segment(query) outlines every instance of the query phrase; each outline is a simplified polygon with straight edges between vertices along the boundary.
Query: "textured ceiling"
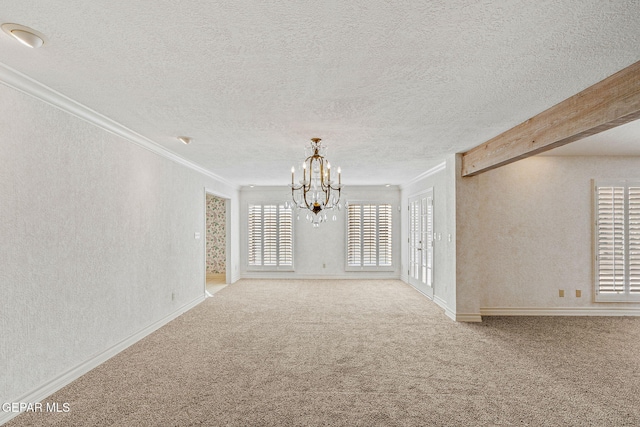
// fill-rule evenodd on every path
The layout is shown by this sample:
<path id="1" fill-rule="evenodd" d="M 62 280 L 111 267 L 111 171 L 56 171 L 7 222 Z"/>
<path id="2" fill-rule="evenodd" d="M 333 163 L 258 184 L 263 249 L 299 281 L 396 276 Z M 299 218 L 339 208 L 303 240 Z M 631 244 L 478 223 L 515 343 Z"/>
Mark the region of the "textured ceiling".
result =
<path id="1" fill-rule="evenodd" d="M 49 41 L 42 49 L 28 50 L 0 32 L 0 61 L 236 184 L 276 185 L 288 183 L 291 164 L 302 159 L 304 146 L 312 136 L 324 138 L 332 164 L 342 166 L 344 184 L 403 184 L 442 161 L 446 155 L 470 149 L 640 59 L 640 2 L 636 0 L 466 1 L 417 1 L 391 2 L 387 0 L 226 2 L 204 0 L 102 1 L 77 0 L 28 2 L 21 0 L 2 0 L 0 23 L 11 22 L 28 26 L 45 34 Z M 195 138 L 187 147 L 174 138 L 180 134 Z"/>

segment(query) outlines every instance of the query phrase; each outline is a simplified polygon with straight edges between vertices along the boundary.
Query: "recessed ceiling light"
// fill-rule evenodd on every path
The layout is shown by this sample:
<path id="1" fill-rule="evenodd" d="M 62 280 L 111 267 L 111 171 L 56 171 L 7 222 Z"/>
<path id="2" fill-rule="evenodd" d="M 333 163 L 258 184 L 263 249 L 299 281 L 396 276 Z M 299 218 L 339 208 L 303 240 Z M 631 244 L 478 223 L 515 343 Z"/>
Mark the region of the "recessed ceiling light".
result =
<path id="1" fill-rule="evenodd" d="M 5 33 L 11 36 L 16 40 L 26 46 L 32 48 L 38 48 L 44 45 L 46 38 L 40 33 L 30 28 L 18 24 L 6 23 L 2 24 L 2 28 Z"/>
<path id="2" fill-rule="evenodd" d="M 180 136 L 176 138 L 187 146 L 192 140 L 192 138 L 184 136 Z"/>

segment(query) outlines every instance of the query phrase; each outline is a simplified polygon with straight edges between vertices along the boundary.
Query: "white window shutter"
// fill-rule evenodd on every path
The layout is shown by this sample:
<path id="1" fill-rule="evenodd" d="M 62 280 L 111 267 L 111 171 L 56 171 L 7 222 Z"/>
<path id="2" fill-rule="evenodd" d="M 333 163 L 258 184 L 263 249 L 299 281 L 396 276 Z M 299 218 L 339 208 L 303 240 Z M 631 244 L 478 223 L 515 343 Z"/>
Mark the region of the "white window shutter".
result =
<path id="1" fill-rule="evenodd" d="M 293 216 L 291 208 L 287 208 L 283 205 L 280 204 L 278 214 L 278 265 L 283 266 L 293 266 Z"/>
<path id="2" fill-rule="evenodd" d="M 628 189 L 628 269 L 629 290 L 630 294 L 640 296 L 640 186 L 630 186 Z"/>
<path id="3" fill-rule="evenodd" d="M 597 187 L 597 208 L 598 212 L 597 225 L 597 240 L 598 280 L 597 293 L 614 293 L 624 289 L 624 187 Z"/>
<path id="4" fill-rule="evenodd" d="M 362 228 L 362 254 L 363 266 L 377 266 L 377 232 L 376 209 L 376 205 L 362 205 L 362 216 L 361 220 Z"/>
<path id="5" fill-rule="evenodd" d="M 248 232 L 248 264 L 251 266 L 257 266 L 262 265 L 262 205 L 249 205 L 248 212 L 249 217 Z"/>
<path id="6" fill-rule="evenodd" d="M 347 266 L 361 266 L 362 264 L 362 215 L 362 205 L 350 204 L 348 205 L 347 236 Z"/>
<path id="7" fill-rule="evenodd" d="M 640 186 L 622 182 L 613 184 L 596 184 L 595 190 L 596 216 L 595 232 L 596 248 L 596 281 L 595 285 L 596 302 L 640 300 Z"/>
<path id="8" fill-rule="evenodd" d="M 282 205 L 249 205 L 248 212 L 248 265 L 254 267 L 265 267 L 269 269 L 276 269 L 280 267 L 293 267 L 293 231 L 292 210 Z"/>
<path id="9" fill-rule="evenodd" d="M 390 204 L 378 205 L 378 266 L 392 266 L 392 209 Z"/>
<path id="10" fill-rule="evenodd" d="M 349 203 L 347 214 L 347 267 L 369 268 L 392 267 L 392 206 L 388 204 L 358 203 Z"/>

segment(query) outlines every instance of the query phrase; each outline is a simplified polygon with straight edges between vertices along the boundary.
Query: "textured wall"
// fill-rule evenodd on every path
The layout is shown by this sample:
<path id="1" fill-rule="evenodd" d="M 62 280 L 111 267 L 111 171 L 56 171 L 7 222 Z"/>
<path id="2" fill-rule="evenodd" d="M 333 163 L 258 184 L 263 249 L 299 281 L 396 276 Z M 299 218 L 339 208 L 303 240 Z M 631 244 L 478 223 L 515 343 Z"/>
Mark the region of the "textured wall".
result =
<path id="1" fill-rule="evenodd" d="M 208 274 L 220 274 L 225 273 L 226 269 L 226 211 L 225 200 L 209 194 L 207 194 L 206 199 L 206 270 Z"/>
<path id="2" fill-rule="evenodd" d="M 0 260 L 0 288 L 3 292 L 0 313 L 0 359 L 2 363 L 0 402 L 11 402 L 176 311 L 204 293 L 204 239 L 194 240 L 194 233 L 204 234 L 204 188 L 233 197 L 232 210 L 237 209 L 237 194 L 234 189 L 126 141 L 87 122 L 13 89 L 0 84 Z M 237 265 L 238 256 L 236 247 L 232 262 Z M 231 231 L 238 229 L 235 220 Z"/>
<path id="3" fill-rule="evenodd" d="M 592 246 L 592 179 L 640 179 L 640 157 L 555 157 L 539 156 L 516 162 L 462 181 L 469 191 L 466 197 L 458 197 L 458 215 L 464 215 L 463 225 L 467 230 L 460 238 L 459 244 L 466 247 L 467 256 L 458 258 L 458 265 L 464 269 L 464 277 L 458 277 L 459 305 L 469 310 L 487 308 L 592 308 L 636 306 L 640 304 L 593 303 Z M 558 298 L 558 289 L 565 289 L 565 298 Z M 582 298 L 575 297 L 575 289 L 582 290 Z"/>
<path id="4" fill-rule="evenodd" d="M 363 272 L 345 271 L 346 244 L 345 209 L 337 213 L 337 221 L 320 224 L 320 228 L 313 228 L 311 224 L 305 220 L 303 212 L 299 221 L 294 218 L 294 272 L 253 272 L 247 270 L 247 205 L 254 202 L 275 203 L 283 203 L 291 198 L 290 190 L 285 187 L 265 187 L 243 188 L 240 193 L 241 210 L 240 225 L 240 242 L 242 249 L 241 267 L 243 277 L 334 277 L 338 278 L 361 277 L 400 278 L 400 213 L 397 209 L 400 205 L 400 191 L 396 188 L 387 188 L 383 186 L 346 187 L 342 201 L 367 201 L 393 203 L 393 228 L 394 250 L 393 261 L 394 267 L 393 271 Z"/>

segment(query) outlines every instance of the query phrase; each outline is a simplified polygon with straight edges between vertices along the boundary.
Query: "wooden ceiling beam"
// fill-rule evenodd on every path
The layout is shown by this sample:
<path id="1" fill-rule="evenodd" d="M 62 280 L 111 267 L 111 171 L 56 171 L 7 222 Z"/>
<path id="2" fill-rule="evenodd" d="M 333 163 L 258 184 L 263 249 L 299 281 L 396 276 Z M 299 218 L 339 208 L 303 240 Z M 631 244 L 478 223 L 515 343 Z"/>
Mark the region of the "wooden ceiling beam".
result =
<path id="1" fill-rule="evenodd" d="M 640 118 L 640 60 L 622 70 L 480 145 L 462 154 L 462 176 L 472 176 L 569 143 Z"/>

